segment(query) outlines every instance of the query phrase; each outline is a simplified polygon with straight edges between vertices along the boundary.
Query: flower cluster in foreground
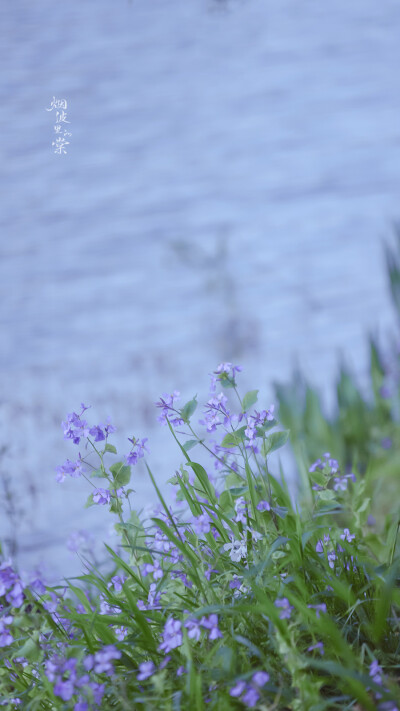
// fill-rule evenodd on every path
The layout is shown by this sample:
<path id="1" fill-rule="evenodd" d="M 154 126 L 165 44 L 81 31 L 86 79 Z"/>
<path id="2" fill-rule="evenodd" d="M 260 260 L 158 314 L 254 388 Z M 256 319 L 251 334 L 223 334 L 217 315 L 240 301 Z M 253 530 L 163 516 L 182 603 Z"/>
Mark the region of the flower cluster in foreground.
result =
<path id="1" fill-rule="evenodd" d="M 72 709 L 76 711 L 142 709 L 146 711 L 257 709 L 312 711 L 319 709 L 360 709 L 394 711 L 400 708 L 398 683 L 400 611 L 399 558 L 396 552 L 398 518 L 385 519 L 380 533 L 370 527 L 369 499 L 365 497 L 366 479 L 356 469 L 343 475 L 338 461 L 327 452 L 306 467 L 309 475 L 293 499 L 282 476 L 278 476 L 275 451 L 285 445 L 289 433 L 280 429 L 272 407 L 256 410 L 258 390 L 239 395 L 236 379 L 242 368 L 222 362 L 211 375 L 210 392 L 196 425 L 197 396 L 179 408 L 179 393 L 164 394 L 157 404 L 160 423 L 169 428 L 184 461 L 169 481 L 172 495 L 167 502 L 145 460 L 147 439 L 132 437 L 122 460 L 108 438 L 116 429 L 110 424 L 89 424 L 86 404 L 63 421 L 64 437 L 79 449 L 75 459 L 57 467 L 56 478 L 61 486 L 67 477 L 85 479 L 91 490 L 86 505 L 108 506 L 119 538 L 118 547 L 106 546 L 107 561 L 89 563 L 91 536 L 80 530 L 68 541 L 69 550 L 85 549 L 85 573 L 63 586 L 48 586 L 38 577 L 26 583 L 8 559 L 0 563 L 0 705 L 8 709 Z M 144 465 L 160 501 L 151 511 L 138 513 L 131 508 L 130 477 Z"/>

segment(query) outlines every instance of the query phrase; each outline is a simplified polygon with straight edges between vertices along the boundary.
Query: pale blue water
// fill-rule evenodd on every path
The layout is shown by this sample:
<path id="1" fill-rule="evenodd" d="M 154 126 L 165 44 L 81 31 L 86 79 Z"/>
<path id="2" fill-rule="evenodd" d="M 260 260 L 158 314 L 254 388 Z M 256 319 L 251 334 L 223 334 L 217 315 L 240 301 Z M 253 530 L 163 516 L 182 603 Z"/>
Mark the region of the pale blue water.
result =
<path id="1" fill-rule="evenodd" d="M 243 364 L 243 387 L 260 387 L 269 406 L 272 380 L 287 378 L 295 358 L 328 396 L 340 349 L 345 352 L 362 379 L 366 365 L 365 331 L 377 327 L 383 333 L 393 322 L 386 289 L 382 241 L 391 237 L 391 221 L 398 217 L 400 170 L 399 3 L 370 0 L 325 3 L 273 0 L 224 3 L 207 0 L 64 1 L 4 0 L 0 10 L 2 80 L 0 84 L 1 219 L 1 439 L 11 445 L 3 466 L 14 478 L 18 499 L 28 512 L 19 532 L 23 564 L 32 564 L 41 556 L 62 566 L 65 535 L 79 527 L 95 526 L 100 539 L 106 529 L 99 511 L 81 509 L 87 493 L 83 482 L 54 483 L 54 466 L 76 453 L 63 439 L 59 421 L 82 401 L 92 403 L 99 420 L 109 413 L 121 430 L 117 439 L 125 452 L 128 435 L 150 436 L 151 464 L 161 482 L 171 476 L 181 460 L 165 431 L 156 428 L 153 403 L 162 392 L 179 388 L 186 398 L 207 394 L 208 374 L 222 359 Z M 55 155 L 52 149 L 54 113 L 45 112 L 54 96 L 67 99 L 70 140 L 66 155 Z M 142 469 L 135 482 L 140 503 L 154 499 Z M 3 518 L 0 530 L 7 533 L 9 523 Z"/>

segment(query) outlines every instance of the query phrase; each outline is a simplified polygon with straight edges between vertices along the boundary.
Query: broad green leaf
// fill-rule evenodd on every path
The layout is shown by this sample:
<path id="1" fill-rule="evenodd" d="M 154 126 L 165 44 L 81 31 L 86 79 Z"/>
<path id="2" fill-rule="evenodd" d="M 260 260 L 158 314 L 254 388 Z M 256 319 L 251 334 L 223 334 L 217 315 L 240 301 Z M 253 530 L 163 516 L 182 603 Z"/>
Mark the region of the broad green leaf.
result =
<path id="1" fill-rule="evenodd" d="M 110 470 L 113 475 L 115 488 L 118 488 L 126 485 L 129 483 L 131 475 L 131 467 L 126 465 L 122 462 L 118 462 L 111 466 Z"/>
<path id="2" fill-rule="evenodd" d="M 105 471 L 100 468 L 90 472 L 90 476 L 93 478 L 106 478 L 106 474 Z"/>
<path id="3" fill-rule="evenodd" d="M 181 409 L 180 413 L 185 422 L 189 422 L 190 418 L 195 411 L 197 407 L 198 403 L 196 398 L 197 396 L 194 397 L 194 398 L 184 405 L 185 406 Z"/>
<path id="4" fill-rule="evenodd" d="M 104 452 L 108 452 L 112 453 L 117 454 L 117 450 L 115 446 L 108 443 L 105 445 Z"/>
<path id="5" fill-rule="evenodd" d="M 196 476 L 200 482 L 202 487 L 210 502 L 215 502 L 216 500 L 215 494 L 213 489 L 211 485 L 206 471 L 200 464 L 193 462 L 188 462 L 188 465 L 191 466 Z"/>
<path id="6" fill-rule="evenodd" d="M 240 445 L 244 441 L 246 426 L 243 426 L 235 431 L 226 435 L 221 442 L 221 446 L 228 448 Z"/>
<path id="7" fill-rule="evenodd" d="M 234 487 L 229 489 L 230 493 L 234 496 L 239 496 L 243 495 L 247 490 L 248 492 L 248 487 L 246 486 L 241 486 L 239 487 Z"/>
<path id="8" fill-rule="evenodd" d="M 285 431 L 271 433 L 266 439 L 265 446 L 265 454 L 268 454 L 282 447 L 287 442 L 289 435 L 289 430 L 283 430 Z"/>
<path id="9" fill-rule="evenodd" d="M 278 506 L 274 506 L 276 507 L 271 507 L 272 511 L 277 514 L 280 518 L 284 519 L 287 515 L 288 514 L 288 510 L 286 507 Z"/>
<path id="10" fill-rule="evenodd" d="M 244 397 L 242 403 L 242 412 L 244 413 L 246 412 L 257 402 L 258 398 L 258 394 L 259 390 L 253 390 L 248 392 L 247 392 Z"/>
<path id="11" fill-rule="evenodd" d="M 194 439 L 186 441 L 183 445 L 183 447 L 186 452 L 188 451 L 198 444 L 198 440 L 192 440 Z"/>
<path id="12" fill-rule="evenodd" d="M 319 491 L 318 490 L 317 494 L 320 499 L 324 501 L 327 501 L 334 500 L 336 496 L 336 492 L 332 490 L 328 489 L 325 490 Z"/>
<path id="13" fill-rule="evenodd" d="M 93 494 L 91 493 L 88 497 L 84 507 L 87 508 L 95 504 L 93 500 Z"/>

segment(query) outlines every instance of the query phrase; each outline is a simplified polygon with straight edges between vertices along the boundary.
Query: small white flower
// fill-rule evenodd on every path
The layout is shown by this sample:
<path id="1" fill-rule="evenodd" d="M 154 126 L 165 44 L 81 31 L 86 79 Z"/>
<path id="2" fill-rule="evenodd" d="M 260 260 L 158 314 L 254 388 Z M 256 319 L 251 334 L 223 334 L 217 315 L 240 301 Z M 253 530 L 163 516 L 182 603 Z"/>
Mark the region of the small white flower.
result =
<path id="1" fill-rule="evenodd" d="M 254 529 L 248 528 L 248 530 L 251 534 L 252 538 L 252 540 L 257 541 L 262 539 L 263 537 L 263 535 Z"/>
<path id="2" fill-rule="evenodd" d="M 230 543 L 226 543 L 223 547 L 225 551 L 230 551 L 229 555 L 233 562 L 239 562 L 242 558 L 246 558 L 247 554 L 247 547 L 245 539 L 243 536 L 238 540 L 234 539 L 232 535 Z"/>

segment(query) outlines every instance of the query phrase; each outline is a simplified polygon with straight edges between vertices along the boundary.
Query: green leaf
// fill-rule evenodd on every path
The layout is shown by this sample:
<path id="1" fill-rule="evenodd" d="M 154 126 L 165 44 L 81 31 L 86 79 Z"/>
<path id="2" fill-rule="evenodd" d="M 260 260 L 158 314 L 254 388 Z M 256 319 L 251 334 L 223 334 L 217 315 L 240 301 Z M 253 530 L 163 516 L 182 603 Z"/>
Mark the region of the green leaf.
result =
<path id="1" fill-rule="evenodd" d="M 198 403 L 197 402 L 196 395 L 194 398 L 184 405 L 180 412 L 181 416 L 184 420 L 185 422 L 189 422 L 190 418 L 195 411 L 197 407 Z"/>
<path id="2" fill-rule="evenodd" d="M 118 462 L 111 466 L 110 470 L 113 475 L 114 483 L 115 487 L 118 488 L 126 485 L 129 483 L 131 475 L 131 467 L 126 465 L 122 462 Z"/>
<path id="3" fill-rule="evenodd" d="M 258 398 L 258 394 L 259 390 L 253 390 L 248 392 L 247 392 L 244 397 L 242 403 L 242 412 L 244 413 L 246 412 L 257 402 Z"/>
<path id="4" fill-rule="evenodd" d="M 90 476 L 93 478 L 106 478 L 106 475 L 104 470 L 100 468 L 90 472 Z"/>
<path id="5" fill-rule="evenodd" d="M 242 486 L 238 487 L 233 487 L 229 489 L 230 493 L 234 496 L 239 496 L 243 495 L 247 490 L 248 492 L 248 486 Z"/>
<path id="6" fill-rule="evenodd" d="M 84 507 L 87 508 L 93 505 L 94 505 L 93 496 L 92 492 L 88 497 Z"/>
<path id="7" fill-rule="evenodd" d="M 275 432 L 271 434 L 266 438 L 265 447 L 265 455 L 270 453 L 282 447 L 287 442 L 289 435 L 289 430 L 285 430 L 280 432 Z"/>
<path id="8" fill-rule="evenodd" d="M 245 436 L 244 433 L 246 429 L 246 426 L 243 426 L 235 431 L 226 435 L 221 442 L 221 446 L 229 448 L 231 447 L 240 445 L 243 441 Z"/>
<path id="9" fill-rule="evenodd" d="M 115 446 L 107 443 L 105 446 L 104 451 L 104 452 L 108 452 L 112 453 L 117 454 L 117 450 Z"/>
<path id="10" fill-rule="evenodd" d="M 278 506 L 274 506 L 276 507 L 271 507 L 272 511 L 277 514 L 280 518 L 284 519 L 287 516 L 288 510 L 286 507 Z"/>
<path id="11" fill-rule="evenodd" d="M 325 501 L 329 501 L 335 499 L 336 495 L 336 492 L 332 490 L 328 489 L 326 490 L 318 491 L 318 495 L 321 500 Z"/>
<path id="12" fill-rule="evenodd" d="M 229 491 L 224 491 L 220 494 L 219 501 L 219 506 L 222 511 L 226 512 L 232 509 L 233 511 L 233 502 L 232 497 Z"/>
<path id="13" fill-rule="evenodd" d="M 183 445 L 183 447 L 186 452 L 188 451 L 198 444 L 198 440 L 192 440 L 194 439 L 186 441 Z"/>
<path id="14" fill-rule="evenodd" d="M 39 642 L 39 633 L 34 631 L 32 637 L 28 638 L 22 647 L 18 649 L 18 657 L 24 657 L 30 661 L 37 661 L 41 655 L 41 648 Z"/>
<path id="15" fill-rule="evenodd" d="M 193 462 L 189 461 L 188 464 L 193 470 L 210 502 L 215 502 L 216 500 L 215 494 L 209 480 L 206 470 L 200 464 Z"/>
<path id="16" fill-rule="evenodd" d="M 238 473 L 231 471 L 227 476 L 225 481 L 226 487 L 230 488 L 228 487 L 242 486 L 244 482 L 244 477 L 241 477 Z"/>

